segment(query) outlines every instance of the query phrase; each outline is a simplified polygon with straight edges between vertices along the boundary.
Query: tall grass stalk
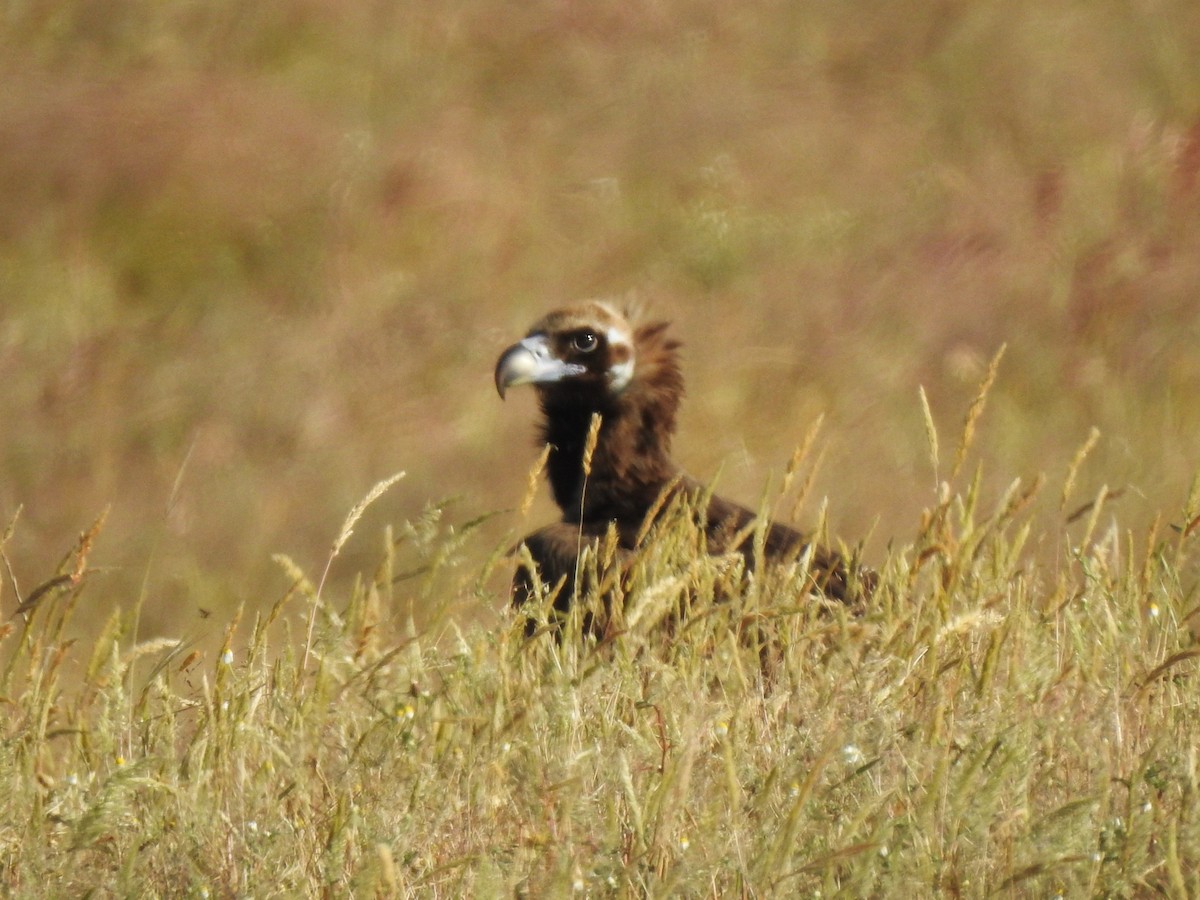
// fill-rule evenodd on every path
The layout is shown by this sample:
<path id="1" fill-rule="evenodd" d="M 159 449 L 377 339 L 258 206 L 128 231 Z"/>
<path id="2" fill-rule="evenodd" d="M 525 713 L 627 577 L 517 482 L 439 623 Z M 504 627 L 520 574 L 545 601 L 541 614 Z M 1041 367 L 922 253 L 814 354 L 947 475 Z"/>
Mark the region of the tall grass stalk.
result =
<path id="1" fill-rule="evenodd" d="M 25 627 L 4 632 L 6 727 L 0 749 L 0 779 L 10 798 L 0 819 L 0 876 L 9 894 L 370 895 L 440 897 L 488 894 L 632 896 L 719 895 L 1191 895 L 1200 891 L 1196 677 L 1194 537 L 1155 525 L 1142 537 L 1119 529 L 1101 492 L 1083 524 L 1051 516 L 1060 531 L 1045 533 L 1039 503 L 1062 508 L 1063 492 L 1034 477 L 989 496 L 977 474 L 960 492 L 945 494 L 882 563 L 876 599 L 860 616 L 813 600 L 802 570 L 761 571 L 749 582 L 737 561 L 707 557 L 690 510 L 669 503 L 633 561 L 599 548 L 580 583 L 596 586 L 569 615 L 562 639 L 524 636 L 524 614 L 509 612 L 502 587 L 458 564 L 482 521 L 450 522 L 444 505 L 387 531 L 379 567 L 295 622 L 288 606 L 321 596 L 299 567 L 280 556 L 288 585 L 265 613 L 225 623 L 216 657 L 178 637 L 133 640 L 129 615 L 116 610 L 92 642 L 72 639 L 70 621 L 83 592 L 104 583 L 67 579 L 26 612 Z M 444 612 L 417 630 L 412 606 L 451 608 L 459 596 L 493 606 L 493 626 L 461 625 Z M 584 612 L 618 585 L 620 627 L 603 640 L 581 636 Z M 64 557 L 64 574 L 86 571 L 83 539 Z M 334 546 L 339 548 L 378 489 L 354 509 Z M 1068 558 L 1038 552 L 1061 542 L 1076 548 Z"/>
<path id="2" fill-rule="evenodd" d="M 492 592 L 498 625 L 408 633 L 405 605 L 478 590 L 478 573 L 454 571 L 471 523 L 442 527 L 437 509 L 389 534 L 381 566 L 294 634 L 287 608 L 318 593 L 288 559 L 289 587 L 246 633 L 230 619 L 215 660 L 173 637 L 130 642 L 126 613 L 116 612 L 90 647 L 74 642 L 64 626 L 85 582 L 44 594 L 23 631 L 6 631 L 5 739 L 0 748 L 0 781 L 10 797 L 0 827 L 0 870 L 8 894 L 138 893 L 456 896 L 479 893 L 978 895 L 1193 893 L 1200 891 L 1196 671 L 1200 657 L 1187 623 L 1196 606 L 1190 542 L 1153 533 L 1118 552 L 1094 515 L 1076 556 L 1059 565 L 1029 549 L 1061 536 L 1030 533 L 1043 483 L 1035 479 L 992 498 L 956 493 L 927 515 L 913 542 L 884 559 L 876 602 L 860 618 L 812 601 L 795 572 L 762 572 L 751 602 L 733 592 L 744 576 L 726 560 L 697 557 L 688 511 L 669 509 L 624 577 L 624 628 L 604 642 L 523 637 L 523 622 Z M 396 549 L 408 545 L 424 562 L 408 576 Z M 591 559 L 601 587 L 609 560 L 602 550 Z M 150 662 L 145 679 L 132 680 L 138 662 Z"/>

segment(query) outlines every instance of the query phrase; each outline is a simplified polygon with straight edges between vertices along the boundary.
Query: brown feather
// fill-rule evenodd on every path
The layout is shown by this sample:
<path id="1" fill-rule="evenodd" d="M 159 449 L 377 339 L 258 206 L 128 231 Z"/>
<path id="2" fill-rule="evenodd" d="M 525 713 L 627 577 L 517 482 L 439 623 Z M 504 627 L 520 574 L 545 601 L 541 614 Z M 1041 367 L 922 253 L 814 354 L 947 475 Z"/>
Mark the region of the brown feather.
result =
<path id="1" fill-rule="evenodd" d="M 546 382 L 535 382 L 543 416 L 541 439 L 550 446 L 547 471 L 554 499 L 562 511 L 562 520 L 523 539 L 546 587 L 562 584 L 554 605 L 565 611 L 575 597 L 579 550 L 596 544 L 615 526 L 619 549 L 627 553 L 634 550 L 648 513 L 663 508 L 663 501 L 683 492 L 694 502 L 705 496 L 703 486 L 680 471 L 670 456 L 678 408 L 684 393 L 678 342 L 667 334 L 668 322 L 649 323 L 630 331 L 629 325 L 608 305 L 593 302 L 551 313 L 531 329 L 530 338 L 541 340 L 556 351 L 556 362 L 570 362 L 577 367 L 565 376 L 560 366 Z M 753 512 L 740 505 L 714 495 L 707 503 L 702 521 L 709 553 L 741 552 L 749 570 L 754 566 Z M 818 588 L 829 597 L 850 601 L 853 581 L 849 564 L 834 550 L 813 547 L 811 569 Z M 808 548 L 809 539 L 800 532 L 780 523 L 769 523 L 764 536 L 763 557 L 769 561 L 796 559 Z M 615 391 L 606 377 L 628 352 L 623 335 L 632 341 L 633 375 L 621 389 Z M 607 336 L 602 346 L 587 354 L 576 351 L 567 336 L 580 334 L 582 329 Z M 519 605 L 534 596 L 534 579 L 522 567 L 513 582 L 513 600 Z M 593 414 L 602 417 L 586 476 L 583 461 Z M 864 570 L 858 572 L 857 589 L 867 595 L 873 587 L 875 576 Z M 498 366 L 497 382 L 503 392 L 502 369 Z M 502 366 L 515 347 L 500 358 Z"/>

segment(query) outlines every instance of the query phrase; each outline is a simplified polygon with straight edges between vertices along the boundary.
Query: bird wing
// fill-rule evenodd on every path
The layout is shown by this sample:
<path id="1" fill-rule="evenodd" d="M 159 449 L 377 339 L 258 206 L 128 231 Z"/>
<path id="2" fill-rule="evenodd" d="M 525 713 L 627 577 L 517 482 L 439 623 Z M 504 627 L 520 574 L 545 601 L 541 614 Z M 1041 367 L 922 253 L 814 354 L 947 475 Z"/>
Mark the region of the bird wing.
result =
<path id="1" fill-rule="evenodd" d="M 809 570 L 815 587 L 827 597 L 845 602 L 869 597 L 874 588 L 876 578 L 874 573 L 853 563 L 836 550 L 814 543 L 812 537 L 785 524 L 769 521 L 765 525 L 762 549 L 763 561 L 772 564 L 794 563 L 806 553 L 810 553 Z M 756 525 L 760 518 L 746 507 L 714 494 L 707 503 L 705 529 L 710 552 L 721 553 L 736 551 L 744 557 L 747 570 L 753 571 L 757 563 L 755 551 Z M 683 486 L 689 490 L 704 490 L 699 484 L 686 478 Z"/>
<path id="2" fill-rule="evenodd" d="M 598 553 L 611 528 L 615 529 L 616 546 L 613 560 L 619 568 L 629 558 L 635 537 L 634 530 L 606 522 L 575 523 L 560 521 L 536 530 L 523 538 L 513 552 L 520 556 L 522 546 L 528 551 L 528 560 L 519 564 L 513 578 L 511 594 L 513 604 L 517 607 L 552 595 L 554 609 L 564 614 L 573 603 L 577 593 L 586 594 L 591 585 L 588 581 L 591 570 L 581 565 L 581 558 L 586 551 Z"/>

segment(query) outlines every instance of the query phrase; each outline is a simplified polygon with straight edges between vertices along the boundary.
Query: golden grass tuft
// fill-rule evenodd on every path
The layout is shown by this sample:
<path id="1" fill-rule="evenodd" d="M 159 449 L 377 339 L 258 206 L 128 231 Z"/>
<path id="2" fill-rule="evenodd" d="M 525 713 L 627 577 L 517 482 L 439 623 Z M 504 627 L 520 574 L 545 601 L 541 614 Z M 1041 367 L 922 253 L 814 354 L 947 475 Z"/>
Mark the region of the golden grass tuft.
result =
<path id="1" fill-rule="evenodd" d="M 848 4 L 592 3 L 265 3 L 10 3 L 0 23 L 0 262 L 5 276 L 0 328 L 0 605 L 0 890 L 11 896 L 1200 896 L 1197 692 L 1200 374 L 1195 345 L 1200 239 L 1199 19 L 1195 0 L 1140 5 L 1073 2 L 880 4 L 847 16 Z M 612 544 L 589 556 L 586 583 L 621 592 L 620 628 L 605 641 L 526 639 L 506 599 L 511 521 L 462 511 L 508 508 L 526 476 L 527 416 L 501 412 L 486 377 L 513 328 L 569 297 L 629 292 L 648 297 L 685 342 L 689 393 L 677 445 L 686 466 L 745 498 L 792 454 L 772 510 L 837 491 L 798 521 L 861 535 L 881 583 L 861 618 L 809 600 L 799 567 L 742 584 L 738 561 L 707 558 L 681 509 L 664 509 L 627 581 L 611 578 Z M 390 459 L 404 459 L 411 477 L 342 515 Z M 828 449 L 796 435 L 826 412 Z M 536 467 L 519 513 L 541 521 L 533 503 Z M 964 423 L 953 455 L 940 422 Z M 71 537 L 111 503 L 112 514 L 77 541 Z"/>
<path id="2" fill-rule="evenodd" d="M 0 874 L 9 893 L 385 895 L 446 897 L 484 894 L 916 896 L 1194 894 L 1200 890 L 1197 664 L 1195 536 L 1152 529 L 1140 543 L 1110 518 L 1101 495 L 1082 528 L 1059 517 L 1056 533 L 1035 531 L 1042 477 L 986 497 L 977 476 L 963 493 L 948 494 L 882 562 L 876 600 L 859 616 L 812 600 L 801 571 L 768 571 L 746 584 L 739 566 L 701 554 L 689 511 L 667 506 L 622 579 L 603 577 L 617 562 L 602 550 L 585 561 L 597 591 L 572 608 L 561 642 L 546 633 L 525 640 L 523 620 L 481 574 L 461 568 L 479 520 L 446 524 L 441 506 L 387 534 L 385 559 L 347 594 L 323 600 L 298 641 L 285 607 L 316 599 L 300 567 L 282 557 L 290 587 L 246 633 L 233 618 L 215 659 L 174 638 L 133 641 L 130 615 L 116 612 L 91 648 L 66 636 L 84 581 L 69 583 L 31 610 L 19 640 L 3 635 L 8 660 L 0 692 L 9 710 L 0 781 L 10 798 L 0 822 Z M 491 628 L 441 617 L 435 628 L 413 628 L 412 603 L 443 603 L 465 592 L 500 612 Z M 622 590 L 608 638 L 573 638 L 605 591 Z M 1029 548 L 1050 541 L 1072 546 L 1071 554 L 1049 563 Z M 339 535 L 351 530 L 369 499 L 356 506 Z M 406 574 L 402 546 L 421 562 Z M 155 662 L 138 678 L 135 662 Z"/>

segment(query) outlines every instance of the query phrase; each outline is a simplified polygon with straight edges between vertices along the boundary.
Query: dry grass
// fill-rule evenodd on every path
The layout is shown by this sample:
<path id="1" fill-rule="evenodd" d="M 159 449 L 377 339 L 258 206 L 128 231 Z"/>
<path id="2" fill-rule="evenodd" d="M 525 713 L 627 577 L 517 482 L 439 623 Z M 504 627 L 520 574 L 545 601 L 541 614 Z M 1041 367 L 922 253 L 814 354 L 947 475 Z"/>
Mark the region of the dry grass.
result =
<path id="1" fill-rule="evenodd" d="M 442 528 L 436 512 L 406 526 L 377 567 L 341 604 L 322 599 L 298 567 L 285 560 L 294 585 L 240 638 L 235 618 L 215 656 L 173 639 L 130 643 L 131 616 L 115 614 L 90 650 L 66 637 L 71 616 L 81 607 L 87 534 L 50 582 L 60 587 L 8 625 L 2 695 L 10 711 L 0 757 L 0 782 L 10 799 L 0 825 L 0 880 L 12 894 L 447 896 L 870 896 L 1193 896 L 1200 890 L 1197 662 L 1195 528 L 1125 534 L 1097 502 L 1047 535 L 1032 528 L 1041 483 L 986 500 L 976 479 L 923 513 L 915 537 L 887 554 L 876 599 L 860 619 L 806 598 L 803 572 L 776 572 L 737 590 L 738 566 L 695 554 L 687 516 L 665 518 L 622 583 L 627 594 L 612 635 L 602 642 L 523 637 L 524 614 L 506 616 L 499 627 L 460 626 L 448 613 L 459 595 L 494 604 L 489 571 L 462 570 L 464 548 L 482 538 L 476 523 Z M 1057 564 L 1042 565 L 1029 546 L 1052 541 L 1062 548 Z M 424 563 L 408 575 L 400 571 L 406 544 Z M 292 628 L 307 615 L 317 624 L 309 642 Z M 1197 522 L 1198 488 L 1177 520 Z M 574 610 L 566 632 L 577 634 L 590 597 Z M 411 609 L 420 604 L 430 627 L 415 629 Z"/>
<path id="2" fill-rule="evenodd" d="M 1200 369 L 1195 350 L 1200 228 L 1200 20 L 1191 0 L 1154 2 L 1152 13 L 1108 2 L 930 4 L 919 13 L 879 2 L 798 7 L 754 0 L 732 14 L 721 4 L 531 4 L 518 13 L 501 0 L 454 3 L 288 0 L 251 12 L 241 3 L 112 1 L 100 17 L 87 3 L 36 1 L 11 8 L 0 25 L 0 267 L 4 294 L 0 309 L 0 518 L 28 510 L 11 549 L 19 565 L 45 572 L 62 542 L 111 504 L 103 578 L 114 596 L 145 598 L 143 628 L 168 635 L 200 606 L 227 614 L 279 589 L 269 555 L 324 558 L 329 528 L 367 484 L 403 467 L 410 476 L 366 515 L 367 530 L 406 517 L 432 497 L 461 496 L 476 510 L 508 508 L 528 462 L 529 407 L 497 402 L 487 382 L 496 353 L 551 304 L 597 293 L 636 291 L 682 332 L 690 392 L 678 445 L 688 468 L 704 478 L 723 468 L 722 490 L 752 499 L 822 413 L 829 445 L 818 484 L 838 532 L 872 535 L 876 555 L 928 499 L 926 442 L 912 401 L 920 384 L 940 421 L 958 414 L 998 346 L 1009 347 L 984 441 L 994 484 L 1068 458 L 1095 425 L 1102 437 L 1078 477 L 1081 490 L 1125 486 L 1125 516 L 1141 528 L 1187 488 L 1200 429 Z M 331 578 L 370 566 L 370 548 L 350 546 Z"/>
<path id="3" fill-rule="evenodd" d="M 1194 699 L 1200 318 L 1200 7 L 1191 0 L 928 3 L 920 10 L 889 3 L 553 3 L 282 0 L 273 4 L 32 0 L 6 8 L 0 28 L 0 497 L 4 684 L 2 883 L 14 894 L 514 893 L 669 894 L 1199 894 Z M 622 638 L 604 646 L 523 642 L 505 607 L 499 548 L 551 513 L 546 498 L 519 503 L 531 464 L 529 400 L 499 404 L 488 381 L 496 353 L 551 303 L 631 290 L 675 323 L 686 343 L 689 392 L 677 445 L 684 466 L 745 501 L 781 470 L 787 483 L 772 507 L 865 540 L 884 582 L 878 603 L 859 621 L 819 615 L 786 583 L 758 584 L 737 604 L 706 604 L 728 573 L 709 561 L 681 561 L 689 536 L 667 529 L 646 555 Z M 331 555 L 332 529 L 368 485 L 402 468 L 409 476 L 350 518 Z M 654 625 L 684 595 L 695 613 L 671 639 Z"/>

